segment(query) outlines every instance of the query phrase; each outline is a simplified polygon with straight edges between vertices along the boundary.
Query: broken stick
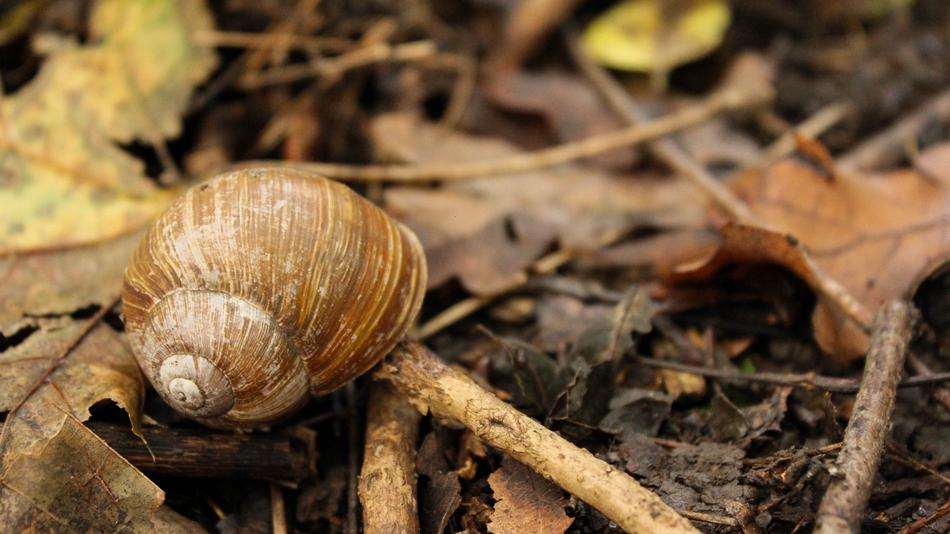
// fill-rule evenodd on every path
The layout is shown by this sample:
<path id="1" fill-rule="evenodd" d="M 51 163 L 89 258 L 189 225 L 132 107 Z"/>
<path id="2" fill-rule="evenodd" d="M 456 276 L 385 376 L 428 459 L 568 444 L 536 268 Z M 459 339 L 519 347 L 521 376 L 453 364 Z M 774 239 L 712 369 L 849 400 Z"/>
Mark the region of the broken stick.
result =
<path id="1" fill-rule="evenodd" d="M 363 512 L 363 526 L 365 534 L 379 534 L 397 532 L 419 532 L 419 527 L 416 494 L 416 445 L 420 416 L 403 395 L 388 382 L 374 382 L 371 387 L 367 408 L 367 423 L 363 462 L 359 483 L 359 494 Z"/>
<path id="2" fill-rule="evenodd" d="M 544 426 L 483 389 L 464 374 L 449 367 L 419 342 L 406 342 L 397 346 L 376 375 L 389 381 L 418 405 L 423 403 L 434 416 L 455 421 L 467 427 L 480 439 L 501 450 L 598 510 L 628 532 L 697 533 L 692 524 L 667 505 L 656 495 L 643 487 L 628 475 L 569 442 Z"/>
<path id="3" fill-rule="evenodd" d="M 816 520 L 815 534 L 859 532 L 874 478 L 878 470 L 885 438 L 890 425 L 897 385 L 900 380 L 907 348 L 911 338 L 916 312 L 907 302 L 895 301 L 883 305 L 877 315 L 863 374 L 861 385 L 856 398 L 853 412 L 845 432 L 844 442 L 835 466 L 836 476 L 830 484 L 822 500 Z"/>

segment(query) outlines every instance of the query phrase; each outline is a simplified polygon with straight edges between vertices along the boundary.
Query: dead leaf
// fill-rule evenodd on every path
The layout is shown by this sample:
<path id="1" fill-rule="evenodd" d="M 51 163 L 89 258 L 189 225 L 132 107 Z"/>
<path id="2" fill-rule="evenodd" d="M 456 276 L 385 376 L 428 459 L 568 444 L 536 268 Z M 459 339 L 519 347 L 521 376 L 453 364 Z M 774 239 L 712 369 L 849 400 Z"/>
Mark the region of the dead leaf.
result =
<path id="1" fill-rule="evenodd" d="M 140 372 L 128 348 L 108 326 L 100 323 L 85 335 L 90 320 L 98 322 L 98 315 L 82 321 L 66 316 L 39 319 L 39 330 L 19 344 L 0 353 L 0 411 L 10 411 L 0 436 L 0 521 L 48 530 L 51 525 L 68 526 L 77 532 L 122 530 L 148 532 L 163 520 L 154 516 L 163 500 L 163 493 L 143 475 L 80 423 L 89 418 L 92 405 L 109 398 L 128 413 L 133 431 L 139 434 L 144 385 Z M 64 480 L 78 481 L 64 485 Z"/>
<path id="2" fill-rule="evenodd" d="M 119 295 L 125 266 L 141 235 L 136 233 L 104 243 L 56 251 L 4 257 L 0 259 L 0 335 L 9 338 L 26 329 L 36 328 L 42 319 L 65 315 L 94 306 L 102 307 L 114 301 Z"/>
<path id="3" fill-rule="evenodd" d="M 585 435 L 605 417 L 617 390 L 617 369 L 622 358 L 634 345 L 635 336 L 647 333 L 652 329 L 651 320 L 657 308 L 646 292 L 635 286 L 625 293 L 621 301 L 608 313 L 589 321 L 586 328 L 574 342 L 566 357 L 565 367 L 568 371 L 570 380 L 559 398 L 559 409 L 555 416 L 566 424 L 560 430 L 576 436 Z"/>
<path id="4" fill-rule="evenodd" d="M 520 534 L 528 532 L 540 534 L 561 534 L 572 524 L 573 519 L 564 513 L 565 500 L 562 492 L 559 488 L 516 461 L 506 456 L 503 460 L 502 465 L 487 478 L 496 500 L 488 527 L 489 532 L 496 534 Z"/>
<path id="5" fill-rule="evenodd" d="M 0 473 L 0 517 L 6 530 L 12 532 L 150 532 L 153 527 L 150 517 L 159 509 L 165 494 L 72 416 L 63 415 L 61 425 L 55 433 L 40 446 L 27 451 L 20 451 L 11 458 L 9 448 Z"/>
<path id="6" fill-rule="evenodd" d="M 809 166 L 794 160 L 785 160 L 762 170 L 743 174 L 731 186 L 770 230 L 735 227 L 724 228 L 722 247 L 703 269 L 707 274 L 712 266 L 735 262 L 769 262 L 779 264 L 793 271 L 814 287 L 815 277 L 787 235 L 801 244 L 824 271 L 845 287 L 872 313 L 882 302 L 895 298 L 910 298 L 918 285 L 950 258 L 950 181 L 937 181 L 912 170 L 901 170 L 881 175 L 862 176 L 842 175 L 830 180 Z M 823 350 L 840 359 L 848 360 L 863 356 L 869 339 L 856 325 L 843 317 L 824 298 L 820 298 L 812 317 L 816 338 Z"/>
<path id="7" fill-rule="evenodd" d="M 612 176 L 589 168 L 566 165 L 536 172 L 444 184 L 437 189 L 414 186 L 394 186 L 385 191 L 385 207 L 416 232 L 426 250 L 430 266 L 429 287 L 437 287 L 454 276 L 471 292 L 479 294 L 492 293 L 517 281 L 521 271 L 557 240 L 565 247 L 582 249 L 607 234 L 643 225 L 662 227 L 697 226 L 703 218 L 693 203 L 699 200 L 698 193 L 685 181 L 667 178 L 657 179 Z M 418 163 L 481 161 L 510 156 L 522 151 L 502 140 L 445 131 L 434 123 L 422 122 L 410 114 L 391 114 L 378 117 L 373 123 L 374 143 L 384 159 Z"/>
<path id="8" fill-rule="evenodd" d="M 417 457 L 417 471 L 425 476 L 427 480 L 420 492 L 420 531 L 424 534 L 441 534 L 462 502 L 461 487 L 457 474 L 452 470 L 446 457 L 450 436 L 444 429 L 435 429 L 427 435 L 420 447 Z"/>
<path id="9" fill-rule="evenodd" d="M 173 194 L 159 190 L 145 177 L 143 163 L 116 145 L 139 140 L 161 147 L 164 139 L 178 134 L 191 89 L 208 75 L 217 61 L 212 50 L 192 43 L 193 31 L 213 29 L 211 18 L 202 0 L 128 2 L 121 0 L 99 0 L 91 12 L 89 44 L 80 46 L 62 37 L 48 36 L 38 41 L 41 52 L 50 55 L 32 82 L 0 103 L 0 179 L 0 251 L 19 251 L 85 243 L 111 238 L 142 226 L 164 207 Z"/>

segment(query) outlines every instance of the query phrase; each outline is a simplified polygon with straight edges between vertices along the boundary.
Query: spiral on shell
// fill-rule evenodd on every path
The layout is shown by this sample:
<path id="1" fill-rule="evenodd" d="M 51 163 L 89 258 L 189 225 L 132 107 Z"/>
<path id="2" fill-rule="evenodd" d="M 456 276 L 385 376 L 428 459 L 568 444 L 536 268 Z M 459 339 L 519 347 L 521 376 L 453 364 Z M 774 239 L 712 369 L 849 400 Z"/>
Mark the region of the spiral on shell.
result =
<path id="1" fill-rule="evenodd" d="M 341 183 L 287 169 L 254 169 L 223 174 L 185 192 L 148 230 L 126 269 L 122 298 L 126 329 L 136 360 L 157 391 L 175 409 L 210 426 L 248 428 L 270 423 L 290 414 L 314 394 L 330 392 L 374 366 L 407 332 L 420 309 L 425 290 L 426 272 L 424 253 L 414 234 Z"/>

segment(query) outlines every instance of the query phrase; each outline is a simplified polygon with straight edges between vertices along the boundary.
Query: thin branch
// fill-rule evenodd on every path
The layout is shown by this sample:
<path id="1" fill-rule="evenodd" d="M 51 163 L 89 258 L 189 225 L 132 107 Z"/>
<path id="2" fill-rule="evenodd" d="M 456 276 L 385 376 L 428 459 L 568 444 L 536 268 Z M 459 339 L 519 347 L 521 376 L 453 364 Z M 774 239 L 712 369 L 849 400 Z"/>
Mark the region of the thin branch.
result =
<path id="1" fill-rule="evenodd" d="M 889 427 L 898 385 L 917 313 L 907 302 L 895 301 L 882 306 L 876 318 L 861 384 L 843 440 L 844 444 L 832 472 L 833 478 L 822 500 L 816 520 L 815 534 L 829 534 L 847 532 L 859 532 L 861 523 L 878 469 L 886 435 Z"/>
<path id="2" fill-rule="evenodd" d="M 676 171 L 684 175 L 737 223 L 764 228 L 769 226 L 753 214 L 748 205 L 715 177 L 672 139 L 662 139 L 652 143 L 651 147 L 655 155 Z M 646 114 L 608 72 L 591 60 L 580 47 L 576 33 L 569 32 L 567 36 L 568 47 L 579 67 L 611 107 L 629 123 L 638 124 L 646 120 Z M 870 312 L 839 283 L 827 274 L 811 257 L 804 248 L 798 247 L 803 259 L 814 274 L 818 292 L 825 296 L 838 310 L 865 330 L 868 330 L 872 318 Z M 759 94 L 761 100 L 769 95 Z"/>
<path id="3" fill-rule="evenodd" d="M 675 171 L 681 173 L 737 222 L 751 224 L 754 218 L 747 205 L 730 190 L 724 186 L 705 167 L 700 164 L 673 139 L 665 138 L 652 142 L 650 148 L 654 155 Z M 567 31 L 566 40 L 571 56 L 582 72 L 599 92 L 610 107 L 629 124 L 634 125 L 647 123 L 649 118 L 646 112 L 633 100 L 622 86 L 606 70 L 591 59 L 580 45 L 576 31 Z"/>
<path id="4" fill-rule="evenodd" d="M 407 342 L 398 346 L 378 371 L 377 376 L 390 381 L 418 406 L 423 404 L 434 416 L 458 422 L 470 429 L 479 439 L 501 450 L 598 510 L 628 532 L 698 533 L 689 522 L 667 505 L 657 496 L 637 483 L 633 478 L 566 440 L 483 389 L 463 373 L 447 366 L 424 346 L 416 342 Z"/>
<path id="5" fill-rule="evenodd" d="M 393 45 L 382 42 L 354 49 L 339 56 L 305 63 L 274 67 L 259 73 L 240 84 L 243 89 L 257 89 L 266 86 L 289 83 L 321 77 L 337 78 L 347 71 L 384 62 L 408 62 L 417 61 L 434 56 L 439 52 L 434 43 L 426 40 Z"/>
<path id="6" fill-rule="evenodd" d="M 904 155 L 909 142 L 913 142 L 921 130 L 935 121 L 942 122 L 950 121 L 950 89 L 943 91 L 924 103 L 916 110 L 891 126 L 857 146 L 837 159 L 838 168 L 843 171 L 867 171 L 881 168 L 899 161 Z"/>
<path id="7" fill-rule="evenodd" d="M 812 138 L 816 138 L 841 120 L 855 112 L 856 108 L 851 102 L 843 101 L 835 101 L 821 108 L 807 119 L 788 131 L 764 149 L 765 161 L 770 162 L 780 159 L 793 153 L 796 148 L 795 138 L 796 134 Z"/>
<path id="8" fill-rule="evenodd" d="M 821 376 L 813 373 L 749 373 L 704 367 L 638 356 L 637 361 L 642 364 L 647 366 L 674 370 L 741 384 L 753 382 L 809 389 L 819 389 L 839 393 L 853 393 L 859 391 L 860 383 L 857 379 Z M 950 381 L 950 372 L 908 378 L 896 385 L 900 388 L 919 387 Z"/>
<path id="9" fill-rule="evenodd" d="M 412 335 L 413 339 L 425 340 L 446 328 L 470 315 L 501 296 L 527 283 L 530 274 L 548 274 L 553 272 L 558 268 L 579 256 L 582 251 L 576 250 L 561 249 L 550 253 L 536 260 L 516 278 L 517 282 L 491 293 L 479 295 L 473 295 L 457 302 L 439 313 L 420 326 Z M 611 233 L 602 237 L 595 245 L 594 249 L 598 249 L 609 245 L 621 237 L 621 233 Z"/>
<path id="10" fill-rule="evenodd" d="M 272 534 L 288 534 L 284 497 L 281 488 L 275 482 L 270 482 L 269 485 L 270 494 L 271 512 Z"/>
<path id="11" fill-rule="evenodd" d="M 347 461 L 348 482 L 347 487 L 347 507 L 346 534 L 359 534 L 358 518 L 357 510 L 359 505 L 357 493 L 358 489 L 359 467 L 360 462 L 357 442 L 359 437 L 359 423 L 356 416 L 357 412 L 357 407 L 355 383 L 350 380 L 344 388 L 347 410 L 350 414 L 347 426 L 347 444 L 348 448 Z"/>
<path id="12" fill-rule="evenodd" d="M 592 157 L 611 150 L 637 145 L 701 123 L 727 111 L 748 107 L 763 102 L 762 95 L 734 90 L 727 90 L 715 93 L 701 102 L 645 123 L 532 152 L 525 153 L 496 160 L 452 163 L 435 163 L 412 165 L 355 165 L 328 163 L 288 162 L 271 160 L 243 162 L 237 168 L 268 166 L 294 168 L 340 180 L 412 182 L 439 180 L 451 181 L 510 174 L 517 174 L 567 163 L 580 159 Z"/>
<path id="13" fill-rule="evenodd" d="M 363 510 L 363 527 L 366 534 L 410 533 L 419 531 L 418 512 L 416 494 L 416 445 L 420 416 L 403 395 L 387 382 L 372 383 L 367 404 L 367 423 L 363 465 L 360 476 L 359 494 Z"/>

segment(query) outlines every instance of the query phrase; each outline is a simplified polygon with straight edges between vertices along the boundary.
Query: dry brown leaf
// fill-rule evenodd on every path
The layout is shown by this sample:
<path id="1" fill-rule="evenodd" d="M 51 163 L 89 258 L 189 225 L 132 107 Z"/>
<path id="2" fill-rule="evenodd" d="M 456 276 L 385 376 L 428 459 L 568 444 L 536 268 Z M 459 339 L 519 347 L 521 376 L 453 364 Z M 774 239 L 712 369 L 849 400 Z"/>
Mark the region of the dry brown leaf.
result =
<path id="1" fill-rule="evenodd" d="M 152 526 L 149 518 L 161 505 L 164 495 L 161 490 L 114 452 L 103 442 L 74 418 L 66 416 L 57 432 L 41 446 L 19 455 L 4 463 L 0 487 L 0 514 L 5 530 L 11 532 L 148 532 Z"/>
<path id="2" fill-rule="evenodd" d="M 506 456 L 500 468 L 493 472 L 488 479 L 496 501 L 488 528 L 489 532 L 496 534 L 522 534 L 526 533 L 547 534 L 561 534 L 572 524 L 573 519 L 564 513 L 565 500 L 562 491 L 556 486 L 516 461 Z"/>
<path id="3" fill-rule="evenodd" d="M 133 249 L 141 236 L 136 233 L 109 242 L 63 250 L 17 256 L 0 257 L 0 335 L 9 338 L 24 329 L 36 327 L 41 319 L 68 314 L 95 305 L 101 307 L 113 302 L 120 293 L 122 274 Z M 4 372 L 0 368 L 0 378 Z"/>
<path id="4" fill-rule="evenodd" d="M 675 179 L 613 176 L 585 167 L 567 165 L 559 167 L 521 174 L 446 184 L 437 189 L 414 186 L 397 186 L 385 190 L 386 208 L 415 231 L 426 249 L 430 267 L 429 287 L 436 287 L 456 275 L 469 291 L 479 294 L 491 293 L 514 282 L 522 269 L 557 240 L 564 247 L 582 249 L 607 234 L 639 226 L 678 227 L 698 225 L 704 216 L 696 208 L 700 196 L 687 182 Z M 433 123 L 422 122 L 409 114 L 390 114 L 377 118 L 373 126 L 376 147 L 386 159 L 413 163 L 482 161 L 506 157 L 521 151 L 506 141 L 446 131 Z"/>
<path id="5" fill-rule="evenodd" d="M 802 256 L 797 243 L 807 250 L 818 265 L 830 276 L 845 287 L 872 313 L 882 302 L 895 298 L 910 298 L 921 282 L 950 258 L 950 183 L 945 176 L 926 176 L 913 170 L 900 170 L 881 175 L 861 176 L 841 175 L 831 178 L 805 163 L 790 159 L 741 175 L 731 185 L 734 191 L 748 203 L 754 214 L 768 225 L 769 229 L 729 226 L 723 229 L 721 247 L 705 265 L 691 274 L 692 278 L 708 276 L 726 263 L 777 263 L 796 273 L 814 288 L 817 284 L 815 274 Z M 860 328 L 842 315 L 820 296 L 812 317 L 816 338 L 823 350 L 844 361 L 860 357 L 867 349 L 868 337 Z M 944 154 L 942 165 L 933 152 L 922 156 L 929 166 L 940 168 L 950 166 L 950 151 L 937 147 Z"/>
<path id="6" fill-rule="evenodd" d="M 144 386 L 139 370 L 127 347 L 107 325 L 100 323 L 85 335 L 91 321 L 98 322 L 98 316 L 82 321 L 66 317 L 41 319 L 39 332 L 0 354 L 1 386 L 0 411 L 10 411 L 0 434 L 0 522 L 46 531 L 69 530 L 77 532 L 98 531 L 148 532 L 165 529 L 166 520 L 156 516 L 164 497 L 162 491 L 80 423 L 90 416 L 90 406 L 109 398 L 128 413 L 134 431 L 138 433 Z M 176 527 L 171 523 L 166 531 L 174 531 Z"/>

